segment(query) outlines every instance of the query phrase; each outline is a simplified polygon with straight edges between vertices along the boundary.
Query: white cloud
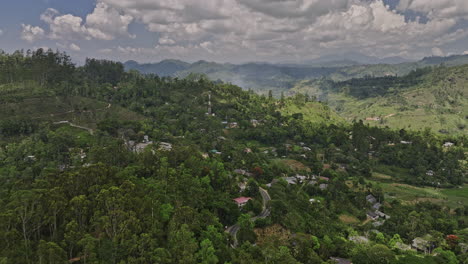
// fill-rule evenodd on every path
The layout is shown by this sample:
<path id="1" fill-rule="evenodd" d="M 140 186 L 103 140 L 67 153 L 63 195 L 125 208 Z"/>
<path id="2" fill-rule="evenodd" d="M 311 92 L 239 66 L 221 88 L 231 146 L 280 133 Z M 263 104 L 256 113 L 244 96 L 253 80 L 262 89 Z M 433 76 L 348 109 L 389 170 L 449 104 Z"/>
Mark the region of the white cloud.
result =
<path id="1" fill-rule="evenodd" d="M 69 47 L 71 50 L 76 51 L 80 51 L 81 49 L 79 46 L 73 43 L 71 43 Z"/>
<path id="2" fill-rule="evenodd" d="M 27 41 L 31 43 L 35 41 L 43 38 L 45 33 L 43 29 L 39 27 L 35 26 L 22 24 L 22 28 L 21 37 L 22 39 Z"/>
<path id="3" fill-rule="evenodd" d="M 4 30 L 0 29 L 0 36 L 2 36 L 4 32 L 2 31 Z"/>
<path id="4" fill-rule="evenodd" d="M 443 50 L 437 47 L 433 47 L 431 51 L 432 51 L 432 55 L 435 56 L 445 56 L 445 53 L 442 51 Z"/>
<path id="5" fill-rule="evenodd" d="M 468 18 L 468 1 L 464 0 L 430 0 L 432 1 L 424 0 L 400 0 L 400 1 L 397 7 L 400 10 L 411 10 L 423 13 L 430 18 L 450 18 L 461 17 Z"/>
<path id="6" fill-rule="evenodd" d="M 71 40 L 83 38 L 88 39 L 113 40 L 117 36 L 126 36 L 134 38 L 135 36 L 128 34 L 128 25 L 133 21 L 133 16 L 120 14 L 116 9 L 109 7 L 106 3 L 98 2 L 92 13 L 88 14 L 85 21 L 81 17 L 70 14 L 60 14 L 60 12 L 52 8 L 47 9 L 40 17 L 42 21 L 49 25 L 49 31 L 48 36 L 50 39 L 63 40 Z"/>
<path id="7" fill-rule="evenodd" d="M 159 38 L 155 47 L 117 46 L 111 50 L 105 49 L 106 53 L 142 56 L 172 57 L 189 56 L 183 59 L 193 60 L 202 59 L 226 59 L 235 61 L 301 59 L 319 56 L 324 53 L 343 52 L 354 50 L 377 56 L 390 54 L 416 57 L 431 54 L 433 47 L 446 48 L 443 46 L 468 37 L 468 30 L 458 25 L 464 16 L 468 0 L 442 0 L 438 1 L 414 0 L 401 0 L 396 11 L 384 4 L 383 0 L 227 0 L 98 0 L 95 9 L 84 18 L 68 14 L 62 15 L 57 10 L 48 9 L 40 18 L 51 27 L 47 37 L 64 41 L 78 43 L 77 39 L 90 39 L 113 40 L 119 37 L 136 37 L 129 34 L 128 29 L 132 22 L 143 24 L 149 32 L 157 34 Z M 425 14 L 427 21 L 405 17 L 403 10 L 411 10 Z M 432 8 L 422 5 L 423 2 Z"/>
<path id="8" fill-rule="evenodd" d="M 116 9 L 110 8 L 107 4 L 103 3 L 98 3 L 96 7 L 93 12 L 86 17 L 86 26 L 88 29 L 88 33 L 93 37 L 98 39 L 111 40 L 115 38 L 118 35 L 134 37 L 128 34 L 128 28 L 129 24 L 133 21 L 133 17 L 129 15 L 123 15 L 119 13 Z"/>

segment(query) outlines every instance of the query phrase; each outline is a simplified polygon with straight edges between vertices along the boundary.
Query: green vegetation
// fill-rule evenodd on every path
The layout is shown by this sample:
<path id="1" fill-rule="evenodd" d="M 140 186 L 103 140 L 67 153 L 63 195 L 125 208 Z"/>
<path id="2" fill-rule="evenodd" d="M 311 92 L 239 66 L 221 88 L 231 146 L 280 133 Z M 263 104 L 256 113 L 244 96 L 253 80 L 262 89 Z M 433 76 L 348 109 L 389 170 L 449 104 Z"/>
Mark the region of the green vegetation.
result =
<path id="1" fill-rule="evenodd" d="M 214 263 L 327 263 L 334 257 L 352 259 L 354 263 L 402 263 L 421 260 L 431 263 L 462 263 L 468 261 L 464 246 L 468 241 L 468 206 L 463 204 L 419 202 L 409 203 L 389 197 L 382 185 L 389 184 L 387 174 L 408 188 L 454 200 L 465 185 L 467 137 L 449 137 L 430 133 L 372 127 L 360 122 L 349 124 L 340 121 L 326 106 L 304 95 L 277 99 L 248 92 L 231 84 L 210 81 L 203 76 L 189 75 L 186 79 L 143 75 L 134 71 L 126 72 L 120 63 L 90 59 L 82 67 L 76 67 L 65 54 L 39 50 L 32 52 L 0 55 L 0 80 L 2 107 L 0 126 L 0 263 L 7 263 Z M 428 255 L 406 250 L 415 238 L 426 239 Z M 380 219 L 368 220 L 369 212 L 384 214 Z M 241 197 L 251 198 L 244 206 L 232 200 Z M 62 122 L 60 113 L 64 113 L 68 122 Z M 449 147 L 442 147 L 447 140 L 454 144 Z M 301 111 L 311 105 L 314 111 Z M 380 173 L 378 178 L 372 178 L 374 171 Z M 375 199 L 369 203 L 369 194 Z"/>

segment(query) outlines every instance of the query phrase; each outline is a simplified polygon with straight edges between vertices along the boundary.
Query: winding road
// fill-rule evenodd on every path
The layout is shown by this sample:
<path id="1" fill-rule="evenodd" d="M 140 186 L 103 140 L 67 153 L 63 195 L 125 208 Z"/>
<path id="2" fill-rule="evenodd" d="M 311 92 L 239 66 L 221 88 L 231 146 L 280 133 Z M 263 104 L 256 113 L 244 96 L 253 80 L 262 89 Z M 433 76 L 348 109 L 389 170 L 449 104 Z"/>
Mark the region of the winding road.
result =
<path id="1" fill-rule="evenodd" d="M 271 211 L 268 207 L 268 203 L 271 199 L 271 198 L 268 192 L 264 189 L 260 187 L 259 186 L 259 190 L 263 200 L 263 208 L 262 212 L 258 215 L 250 219 L 252 222 L 258 219 L 262 219 L 267 217 L 269 216 Z M 233 243 L 230 245 L 235 249 L 238 245 L 237 234 L 240 229 L 240 225 L 236 224 L 235 225 L 228 227 L 225 232 L 229 233 L 233 238 Z"/>

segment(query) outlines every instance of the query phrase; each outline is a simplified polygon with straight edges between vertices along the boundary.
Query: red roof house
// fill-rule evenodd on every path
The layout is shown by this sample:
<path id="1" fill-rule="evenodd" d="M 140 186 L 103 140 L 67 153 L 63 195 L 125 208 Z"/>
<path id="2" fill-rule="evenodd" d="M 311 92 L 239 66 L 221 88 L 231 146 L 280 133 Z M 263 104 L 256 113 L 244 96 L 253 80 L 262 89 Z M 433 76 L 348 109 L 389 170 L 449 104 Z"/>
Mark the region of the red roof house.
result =
<path id="1" fill-rule="evenodd" d="M 234 199 L 233 199 L 237 204 L 240 207 L 244 206 L 249 200 L 253 200 L 252 199 L 251 197 L 239 197 Z"/>

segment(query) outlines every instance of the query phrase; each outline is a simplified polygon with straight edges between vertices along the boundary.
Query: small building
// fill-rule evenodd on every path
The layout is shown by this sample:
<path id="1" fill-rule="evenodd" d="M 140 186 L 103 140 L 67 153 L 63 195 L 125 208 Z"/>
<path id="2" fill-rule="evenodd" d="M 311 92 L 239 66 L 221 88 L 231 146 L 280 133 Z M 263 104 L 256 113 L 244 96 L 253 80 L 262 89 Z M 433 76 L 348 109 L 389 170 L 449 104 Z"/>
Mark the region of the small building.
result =
<path id="1" fill-rule="evenodd" d="M 443 147 L 449 148 L 455 145 L 453 144 L 455 143 L 449 142 L 445 142 L 443 145 Z"/>
<path id="2" fill-rule="evenodd" d="M 349 241 L 351 241 L 355 243 L 361 244 L 365 244 L 369 243 L 369 239 L 363 236 L 351 236 L 350 238 L 349 236 Z"/>
<path id="3" fill-rule="evenodd" d="M 260 125 L 260 121 L 256 120 L 257 119 L 253 119 L 249 121 L 251 122 L 249 123 L 251 123 L 253 127 L 258 127 L 256 126 Z"/>
<path id="4" fill-rule="evenodd" d="M 435 174 L 433 170 L 428 170 L 426 173 L 427 176 L 434 176 Z"/>
<path id="5" fill-rule="evenodd" d="M 252 149 L 250 148 L 245 148 L 244 151 L 244 153 L 252 153 Z"/>
<path id="6" fill-rule="evenodd" d="M 374 221 L 378 219 L 379 219 L 379 215 L 374 212 L 370 211 L 367 212 L 367 217 L 372 220 Z"/>
<path id="7" fill-rule="evenodd" d="M 379 210 L 382 205 L 383 204 L 376 202 L 378 203 L 375 203 L 372 207 L 373 209 L 378 210 Z"/>
<path id="8" fill-rule="evenodd" d="M 327 181 L 327 183 L 330 179 L 327 177 L 320 176 L 319 179 L 325 181 Z"/>
<path id="9" fill-rule="evenodd" d="M 319 187 L 321 190 L 326 190 L 328 188 L 328 184 L 320 184 Z"/>
<path id="10" fill-rule="evenodd" d="M 233 200 L 235 201 L 238 206 L 238 207 L 242 207 L 246 205 L 249 200 L 253 200 L 252 199 L 251 197 L 239 197 L 234 199 Z"/>
<path id="11" fill-rule="evenodd" d="M 416 250 L 420 252 L 422 252 L 426 254 L 430 254 L 435 247 L 435 246 L 434 242 L 431 241 L 432 237 L 431 235 L 426 235 L 423 237 L 418 237 L 414 239 L 413 239 L 411 247 Z"/>
<path id="12" fill-rule="evenodd" d="M 312 151 L 312 149 L 308 147 L 303 147 L 303 150 L 306 151 Z"/>
<path id="13" fill-rule="evenodd" d="M 160 142 L 159 145 L 159 149 L 163 151 L 171 151 L 173 147 L 171 143 L 164 142 Z"/>
<path id="14" fill-rule="evenodd" d="M 232 122 L 228 124 L 228 128 L 232 128 L 231 129 L 235 128 L 239 128 L 239 126 L 237 122 Z"/>
<path id="15" fill-rule="evenodd" d="M 402 144 L 408 145 L 413 143 L 410 141 L 400 141 L 401 145 Z"/>
<path id="16" fill-rule="evenodd" d="M 372 203 L 370 204 L 375 204 L 377 201 L 375 197 L 371 194 L 367 195 L 366 198 L 367 202 Z"/>
<path id="17" fill-rule="evenodd" d="M 293 185 L 297 184 L 297 178 L 295 177 L 282 177 L 282 179 L 283 179 L 289 184 Z"/>

